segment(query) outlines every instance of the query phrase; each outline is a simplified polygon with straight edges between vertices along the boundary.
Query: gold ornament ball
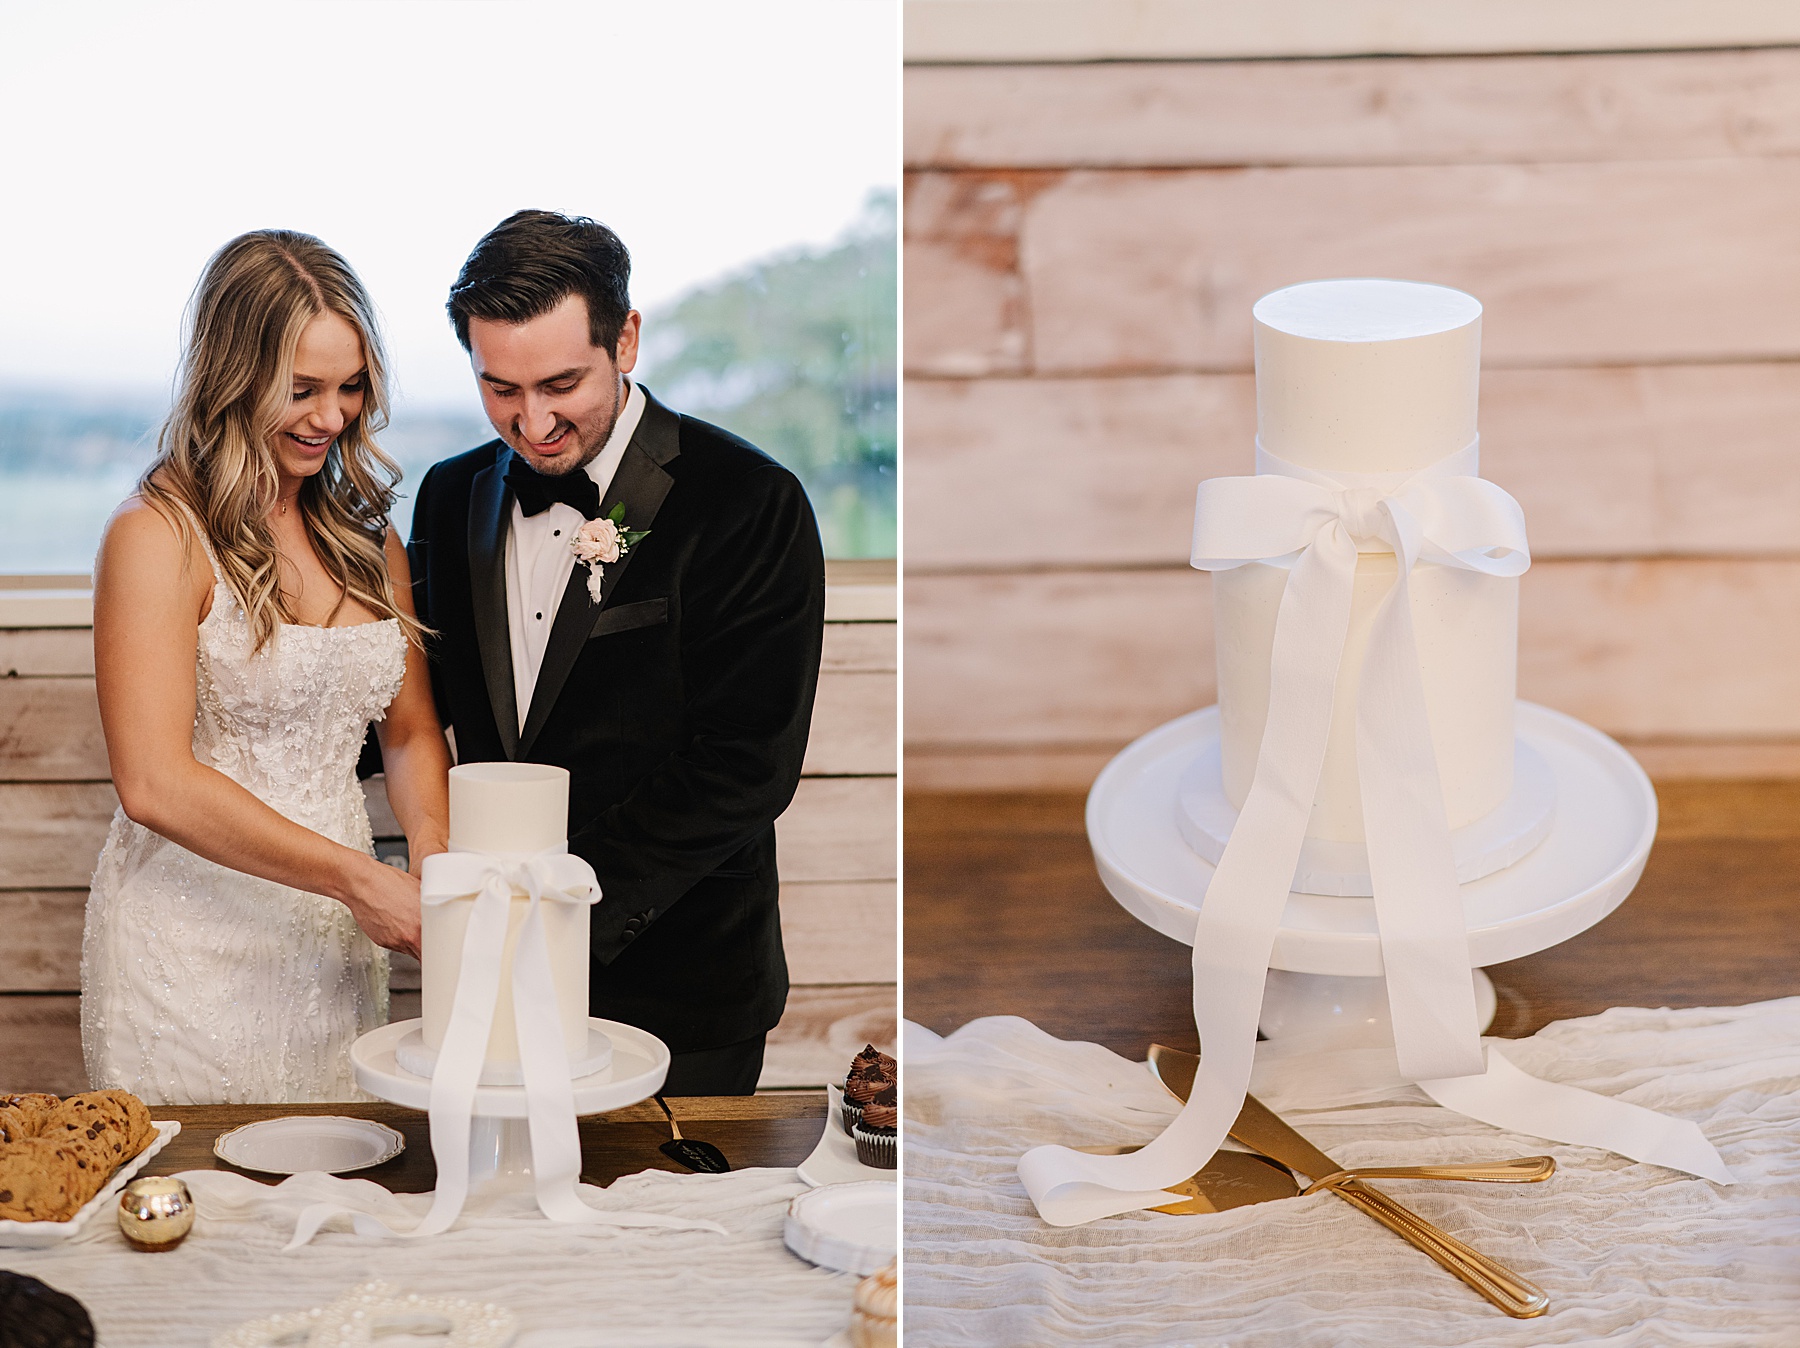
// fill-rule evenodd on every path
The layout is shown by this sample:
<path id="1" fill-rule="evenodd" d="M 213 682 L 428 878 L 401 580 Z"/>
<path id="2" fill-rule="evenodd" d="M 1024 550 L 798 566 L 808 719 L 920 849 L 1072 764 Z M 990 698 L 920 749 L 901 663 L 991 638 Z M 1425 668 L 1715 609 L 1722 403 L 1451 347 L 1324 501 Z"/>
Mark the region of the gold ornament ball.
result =
<path id="1" fill-rule="evenodd" d="M 130 1246 L 140 1251 L 159 1252 L 174 1249 L 187 1236 L 195 1220 L 193 1199 L 186 1185 L 175 1177 L 160 1176 L 135 1179 L 121 1191 L 117 1217 L 121 1230 Z"/>

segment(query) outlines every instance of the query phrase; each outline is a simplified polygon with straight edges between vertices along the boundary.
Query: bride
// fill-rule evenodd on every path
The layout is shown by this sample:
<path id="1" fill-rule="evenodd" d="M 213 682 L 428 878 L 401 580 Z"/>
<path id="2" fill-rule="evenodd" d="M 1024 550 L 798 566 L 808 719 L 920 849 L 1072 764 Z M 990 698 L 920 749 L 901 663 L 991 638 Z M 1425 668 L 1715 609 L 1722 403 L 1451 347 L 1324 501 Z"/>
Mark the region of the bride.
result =
<path id="1" fill-rule="evenodd" d="M 387 519 L 399 471 L 370 438 L 385 421 L 385 370 L 371 304 L 359 280 L 338 254 L 307 234 L 266 229 L 233 239 L 210 260 L 193 298 L 177 394 L 152 466 L 108 525 L 96 566 L 94 626 L 97 688 L 109 759 L 121 804 L 97 867 L 87 908 L 82 967 L 82 1045 L 90 1082 L 165 1104 L 324 1101 L 356 1096 L 348 1050 L 356 1036 L 388 1020 L 387 948 L 416 953 L 420 928 L 419 862 L 446 847 L 448 754 L 432 700 L 404 550 Z M 377 723 L 392 806 L 408 837 L 413 875 L 376 861 L 355 766 L 370 723 Z"/>

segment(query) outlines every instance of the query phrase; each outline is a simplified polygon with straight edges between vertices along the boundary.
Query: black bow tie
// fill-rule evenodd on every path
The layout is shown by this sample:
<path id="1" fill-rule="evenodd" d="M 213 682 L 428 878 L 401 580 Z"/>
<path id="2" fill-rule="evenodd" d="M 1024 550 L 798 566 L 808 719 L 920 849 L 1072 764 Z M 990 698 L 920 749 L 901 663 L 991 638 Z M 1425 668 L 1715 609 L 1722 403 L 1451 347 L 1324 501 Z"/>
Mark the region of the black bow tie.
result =
<path id="1" fill-rule="evenodd" d="M 556 502 L 562 502 L 581 512 L 586 519 L 595 519 L 600 513 L 599 488 L 584 468 L 577 468 L 555 477 L 537 472 L 515 453 L 505 475 L 506 484 L 512 489 L 525 517 L 538 515 Z"/>

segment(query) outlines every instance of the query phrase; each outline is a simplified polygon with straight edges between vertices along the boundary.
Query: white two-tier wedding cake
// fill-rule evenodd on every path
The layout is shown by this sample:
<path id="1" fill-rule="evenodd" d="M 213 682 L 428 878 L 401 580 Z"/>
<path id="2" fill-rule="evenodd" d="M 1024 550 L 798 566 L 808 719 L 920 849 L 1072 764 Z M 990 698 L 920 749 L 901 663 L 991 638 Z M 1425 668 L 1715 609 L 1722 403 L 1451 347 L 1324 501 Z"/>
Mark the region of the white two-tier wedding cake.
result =
<path id="1" fill-rule="evenodd" d="M 1392 280 L 1352 279 L 1305 283 L 1266 295 L 1254 308 L 1259 472 L 1367 491 L 1372 500 L 1418 474 L 1476 475 L 1481 304 L 1468 295 L 1445 287 Z M 1423 561 L 1410 576 L 1412 625 L 1444 808 L 1455 847 L 1459 878 L 1465 882 L 1513 863 L 1549 833 L 1555 782 L 1536 755 L 1514 737 L 1519 578 Z M 1295 558 L 1260 560 L 1213 573 L 1220 741 L 1184 784 L 1180 813 L 1184 837 L 1208 859 L 1217 862 L 1250 790 L 1268 717 L 1277 614 Z M 1394 586 L 1397 558 L 1385 543 L 1367 532 L 1360 538 L 1350 618 L 1334 695 L 1329 738 L 1294 888 L 1324 894 L 1370 894 L 1356 726 L 1362 671 L 1378 608 Z"/>
<path id="2" fill-rule="evenodd" d="M 467 855 L 505 860 L 566 856 L 569 779 L 566 769 L 542 764 L 494 762 L 458 765 L 450 771 L 449 858 Z M 479 894 L 469 893 L 434 900 L 432 876 L 428 873 L 422 919 L 422 1006 L 419 1038 L 403 1045 L 398 1055 L 403 1068 L 431 1076 L 461 997 L 477 995 L 476 988 L 464 988 L 465 941 Z M 585 902 L 540 902 L 538 906 L 561 1045 L 575 1077 L 603 1070 L 611 1051 L 603 1036 L 591 1031 L 588 1015 L 590 905 Z M 519 943 L 532 903 L 526 887 L 513 883 L 481 1079 L 483 1085 L 519 1085 L 523 1080 L 513 984 Z M 426 859 L 429 872 L 441 858 Z"/>

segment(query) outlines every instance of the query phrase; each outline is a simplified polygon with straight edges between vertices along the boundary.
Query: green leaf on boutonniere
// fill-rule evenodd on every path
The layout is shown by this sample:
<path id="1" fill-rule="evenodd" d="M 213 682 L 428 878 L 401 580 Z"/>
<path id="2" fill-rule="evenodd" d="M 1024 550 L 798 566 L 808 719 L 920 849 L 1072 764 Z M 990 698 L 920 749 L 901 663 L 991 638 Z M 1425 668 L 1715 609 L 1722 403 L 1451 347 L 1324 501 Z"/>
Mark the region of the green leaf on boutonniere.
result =
<path id="1" fill-rule="evenodd" d="M 624 502 L 618 502 L 606 517 L 616 526 L 623 526 L 626 508 Z"/>
<path id="2" fill-rule="evenodd" d="M 621 536 L 623 546 L 627 548 L 634 546 L 649 534 L 650 530 L 624 530 Z"/>

